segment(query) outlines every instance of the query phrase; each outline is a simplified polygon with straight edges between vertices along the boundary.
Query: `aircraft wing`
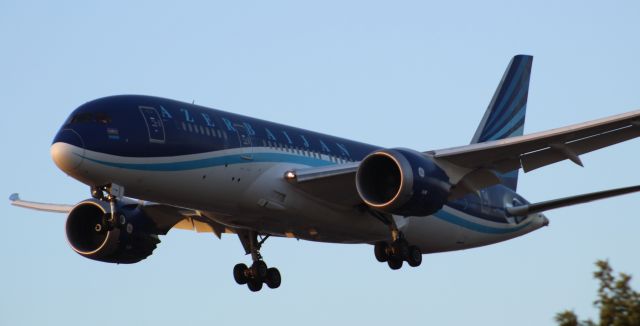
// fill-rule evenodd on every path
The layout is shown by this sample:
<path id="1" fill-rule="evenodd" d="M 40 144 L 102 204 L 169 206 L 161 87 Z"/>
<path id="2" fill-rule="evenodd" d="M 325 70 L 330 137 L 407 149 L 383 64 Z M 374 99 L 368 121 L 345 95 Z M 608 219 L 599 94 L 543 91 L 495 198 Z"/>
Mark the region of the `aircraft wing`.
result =
<path id="1" fill-rule="evenodd" d="M 289 182 L 296 185 L 299 189 L 315 198 L 323 200 L 331 204 L 336 204 L 342 206 L 354 206 L 363 203 L 362 199 L 358 195 L 355 183 L 355 175 L 360 162 L 355 162 L 346 164 L 320 167 L 299 169 L 290 171 L 285 174 L 285 179 Z"/>
<path id="2" fill-rule="evenodd" d="M 48 203 L 44 203 L 29 201 L 21 200 L 18 193 L 13 193 L 9 198 L 11 205 L 24 208 L 37 210 L 41 211 L 61 213 L 69 213 L 73 209 L 73 205 L 58 204 Z"/>
<path id="3" fill-rule="evenodd" d="M 500 180 L 491 176 L 489 171 L 508 172 L 521 168 L 526 172 L 567 159 L 582 166 L 582 162 L 579 155 L 587 153 L 640 136 L 640 110 L 555 129 L 526 135 L 456 147 L 425 152 L 450 171 L 464 177 L 463 183 L 474 186 L 459 187 L 452 198 L 462 195 L 466 192 L 492 185 Z M 308 168 L 290 171 L 292 175 L 284 177 L 290 182 L 297 185 L 299 189 L 318 199 L 343 206 L 354 206 L 362 203 L 355 186 L 355 175 L 360 162 L 354 163 L 315 168 Z M 453 181 L 457 183 L 460 179 Z"/>
<path id="4" fill-rule="evenodd" d="M 153 220 L 159 230 L 164 230 L 165 233 L 173 228 L 189 230 L 199 232 L 213 232 L 218 238 L 223 233 L 234 233 L 230 229 L 208 218 L 198 211 L 169 205 L 149 202 L 144 202 L 142 208 L 149 218 Z M 22 200 L 17 193 L 13 193 L 9 198 L 12 205 L 24 208 L 42 211 L 68 214 L 75 207 L 74 205 L 45 203 Z M 136 200 L 129 198 L 123 198 L 129 203 L 138 203 Z"/>
<path id="5" fill-rule="evenodd" d="M 629 112 L 600 119 L 569 126 L 531 134 L 492 141 L 445 149 L 431 151 L 427 153 L 439 161 L 444 161 L 457 166 L 474 170 L 479 169 L 495 170 L 503 173 L 521 168 L 526 172 L 567 159 L 577 164 L 582 165 L 579 155 L 596 150 L 640 136 L 640 110 Z"/>
<path id="6" fill-rule="evenodd" d="M 593 201 L 631 193 L 640 191 L 640 186 L 631 186 L 629 187 L 619 188 L 585 194 L 546 201 L 537 203 L 511 207 L 507 207 L 506 210 L 509 215 L 516 216 L 524 216 L 549 210 L 563 207 L 585 203 Z"/>
<path id="7" fill-rule="evenodd" d="M 214 233 L 219 239 L 222 233 L 235 233 L 232 229 L 220 224 L 205 216 L 205 213 L 195 210 L 168 205 L 148 202 L 143 206 L 143 210 L 156 224 L 159 229 L 164 229 L 168 231 L 172 228 L 194 231 L 199 233 L 208 232 Z"/>

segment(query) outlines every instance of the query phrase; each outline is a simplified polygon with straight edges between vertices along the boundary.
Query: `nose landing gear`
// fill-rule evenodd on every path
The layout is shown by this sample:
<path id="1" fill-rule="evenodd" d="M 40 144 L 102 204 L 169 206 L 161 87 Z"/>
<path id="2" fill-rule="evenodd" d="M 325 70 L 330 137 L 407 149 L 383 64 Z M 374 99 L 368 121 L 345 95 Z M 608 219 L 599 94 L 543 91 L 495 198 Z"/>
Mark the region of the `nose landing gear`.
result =
<path id="1" fill-rule="evenodd" d="M 96 224 L 94 228 L 96 232 L 110 231 L 117 227 L 125 226 L 126 222 L 126 217 L 123 215 L 118 215 L 116 208 L 116 203 L 124 194 L 124 187 L 114 183 L 113 183 L 101 186 L 95 186 L 90 188 L 91 196 L 97 200 L 108 202 L 110 206 L 110 212 L 104 214 L 100 223 Z"/>

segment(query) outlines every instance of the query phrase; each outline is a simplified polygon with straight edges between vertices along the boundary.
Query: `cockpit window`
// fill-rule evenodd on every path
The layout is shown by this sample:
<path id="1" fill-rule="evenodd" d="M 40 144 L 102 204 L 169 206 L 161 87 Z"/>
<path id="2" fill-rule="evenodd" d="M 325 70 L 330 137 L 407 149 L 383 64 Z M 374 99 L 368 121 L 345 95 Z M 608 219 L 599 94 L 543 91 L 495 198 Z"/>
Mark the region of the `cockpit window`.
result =
<path id="1" fill-rule="evenodd" d="M 97 122 L 103 124 L 107 124 L 111 122 L 111 118 L 105 113 L 99 112 L 101 113 L 96 113 L 95 117 Z"/>
<path id="2" fill-rule="evenodd" d="M 93 114 L 89 113 L 79 113 L 75 115 L 74 115 L 71 120 L 70 122 L 71 124 L 80 123 L 84 123 L 93 121 L 94 117 L 93 118 Z"/>
<path id="3" fill-rule="evenodd" d="M 100 112 L 98 113 L 82 112 L 74 115 L 70 120 L 69 124 L 84 123 L 97 122 L 103 124 L 107 124 L 111 122 L 110 116 L 105 113 Z"/>

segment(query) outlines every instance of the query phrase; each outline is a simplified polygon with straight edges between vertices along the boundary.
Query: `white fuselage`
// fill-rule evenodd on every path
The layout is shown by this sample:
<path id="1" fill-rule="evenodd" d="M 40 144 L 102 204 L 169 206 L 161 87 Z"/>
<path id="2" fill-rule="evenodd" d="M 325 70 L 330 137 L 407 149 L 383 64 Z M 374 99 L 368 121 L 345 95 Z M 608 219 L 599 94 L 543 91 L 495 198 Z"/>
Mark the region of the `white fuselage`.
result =
<path id="1" fill-rule="evenodd" d="M 369 243 L 390 239 L 389 228 L 365 210 L 355 207 L 343 207 L 313 198 L 286 181 L 283 176 L 286 171 L 307 166 L 295 163 L 282 162 L 255 162 L 252 158 L 255 153 L 278 153 L 278 149 L 258 147 L 230 149 L 204 153 L 171 157 L 145 157 L 137 158 L 117 156 L 91 151 L 62 142 L 52 144 L 52 155 L 57 165 L 72 177 L 90 186 L 115 183 L 124 187 L 126 196 L 197 210 L 204 216 L 217 223 L 234 228 L 248 228 L 263 233 L 315 241 L 342 243 Z M 486 245 L 510 239 L 535 230 L 546 224 L 546 220 L 542 214 L 533 214 L 516 224 L 497 223 L 469 215 L 445 205 L 441 211 L 427 217 L 408 217 L 394 216 L 398 228 L 403 231 L 408 241 L 418 246 L 423 253 L 457 250 Z M 237 158 L 229 163 L 199 168 L 172 169 L 167 167 L 185 165 L 189 162 L 233 157 Z"/>

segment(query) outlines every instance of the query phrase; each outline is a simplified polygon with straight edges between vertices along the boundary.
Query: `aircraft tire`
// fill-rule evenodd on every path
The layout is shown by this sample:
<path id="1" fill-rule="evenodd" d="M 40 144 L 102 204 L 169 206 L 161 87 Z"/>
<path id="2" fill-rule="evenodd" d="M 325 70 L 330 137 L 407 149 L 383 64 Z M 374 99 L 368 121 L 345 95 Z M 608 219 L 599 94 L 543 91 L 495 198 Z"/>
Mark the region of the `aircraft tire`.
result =
<path id="1" fill-rule="evenodd" d="M 263 282 L 260 280 L 253 279 L 249 279 L 247 283 L 248 287 L 252 292 L 256 292 L 261 290 L 263 285 Z"/>
<path id="2" fill-rule="evenodd" d="M 246 284 L 248 280 L 247 279 L 246 274 L 245 274 L 248 269 L 248 268 L 245 264 L 241 263 L 234 265 L 233 272 L 234 280 L 235 280 L 237 284 L 241 285 Z"/>
<path id="3" fill-rule="evenodd" d="M 385 242 L 381 241 L 374 244 L 374 252 L 376 259 L 380 262 L 385 262 L 389 260 L 389 256 L 387 253 L 388 244 Z"/>
<path id="4" fill-rule="evenodd" d="M 253 277 L 257 279 L 262 280 L 266 277 L 268 268 L 265 262 L 261 260 L 257 260 L 252 264 L 251 268 L 253 276 Z"/>
<path id="5" fill-rule="evenodd" d="M 409 252 L 407 261 L 410 266 L 415 267 L 420 266 L 420 265 L 422 261 L 422 254 L 418 247 L 416 246 L 411 246 L 408 248 L 408 252 Z"/>
<path id="6" fill-rule="evenodd" d="M 393 270 L 397 270 L 401 268 L 403 264 L 403 260 L 401 258 L 395 257 L 390 257 L 387 263 L 388 263 L 388 266 Z"/>
<path id="7" fill-rule="evenodd" d="M 273 289 L 278 288 L 281 284 L 281 275 L 278 269 L 276 268 L 268 268 L 265 279 L 265 282 L 269 288 Z"/>

